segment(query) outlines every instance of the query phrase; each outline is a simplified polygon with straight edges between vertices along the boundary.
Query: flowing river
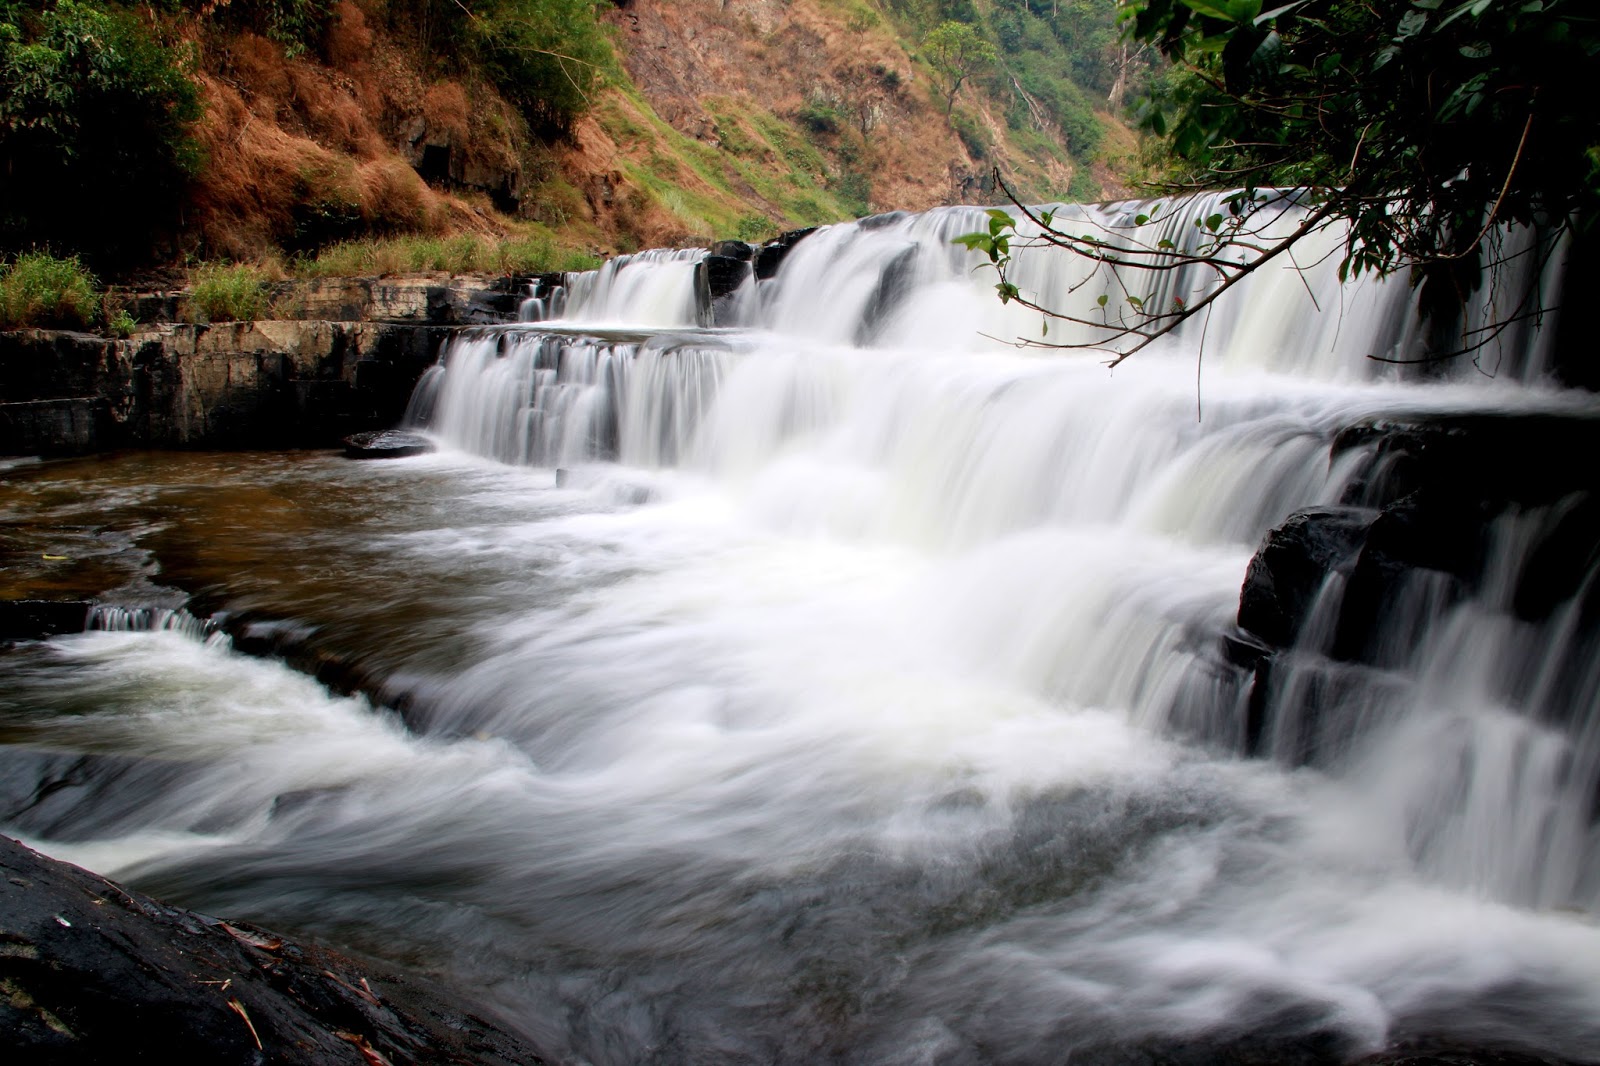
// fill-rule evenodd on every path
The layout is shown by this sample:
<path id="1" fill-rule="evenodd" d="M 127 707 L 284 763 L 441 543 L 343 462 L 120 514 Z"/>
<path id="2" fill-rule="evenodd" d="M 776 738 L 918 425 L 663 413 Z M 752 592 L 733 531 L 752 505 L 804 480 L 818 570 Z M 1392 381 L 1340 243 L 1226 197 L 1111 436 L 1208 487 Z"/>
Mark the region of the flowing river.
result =
<path id="1" fill-rule="evenodd" d="M 1600 1050 L 1600 712 L 1571 609 L 1534 623 L 1515 617 L 1494 580 L 1465 602 L 1427 602 L 1374 666 L 1331 663 L 1302 635 L 1312 683 L 1284 686 L 1265 748 L 1246 754 L 1247 678 L 1223 656 L 1247 565 L 1266 532 L 1299 508 L 1345 500 L 1365 454 L 1330 461 L 1330 441 L 1348 425 L 1433 412 L 1594 413 L 1595 399 L 1546 384 L 1544 338 L 1524 324 L 1427 381 L 1366 358 L 1410 352 L 1418 334 L 1405 284 L 1340 283 L 1326 254 L 1261 273 L 1204 319 L 1108 372 L 1099 353 L 1019 351 L 1003 340 L 1083 336 L 995 299 L 992 282 L 950 238 L 986 224 L 981 211 L 952 209 L 826 228 L 796 244 L 775 276 L 725 299 L 718 329 L 696 326 L 695 253 L 645 253 L 569 282 L 560 319 L 464 332 L 419 386 L 411 414 L 442 446 L 432 456 L 359 464 L 328 454 L 132 455 L 8 467 L 0 515 L 33 588 L 49 587 L 52 555 L 101 582 L 94 631 L 0 650 L 0 830 L 167 899 L 451 974 L 562 1063 L 1341 1063 L 1413 1035 L 1587 1060 Z M 1068 256 L 1031 255 L 1013 277 L 1042 303 L 1094 315 L 1113 281 Z M 248 656 L 201 617 L 219 610 L 250 639 L 313 652 L 332 688 L 274 658 Z M 1514 575 L 1547 515 L 1535 510 L 1499 522 L 1490 570 Z M 1511 317 L 1511 285 L 1487 291 L 1467 328 Z M 1294 736 L 1313 687 L 1326 735 Z M 1114 227 L 1130 208 L 1075 209 L 1088 224 Z M 1163 303 L 1196 279 L 1164 279 Z"/>

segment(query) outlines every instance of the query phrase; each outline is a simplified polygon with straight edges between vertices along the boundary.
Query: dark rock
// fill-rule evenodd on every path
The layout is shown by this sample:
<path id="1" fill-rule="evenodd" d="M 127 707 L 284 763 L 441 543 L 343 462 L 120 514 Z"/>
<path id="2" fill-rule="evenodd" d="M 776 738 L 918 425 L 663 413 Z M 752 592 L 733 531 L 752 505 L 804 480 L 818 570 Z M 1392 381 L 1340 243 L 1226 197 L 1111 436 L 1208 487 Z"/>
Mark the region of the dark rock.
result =
<path id="1" fill-rule="evenodd" d="M 703 326 L 709 327 L 717 325 L 717 303 L 736 291 L 750 277 L 751 271 L 750 263 L 737 259 L 718 255 L 707 255 L 696 264 L 694 279 L 698 321 Z"/>
<path id="2" fill-rule="evenodd" d="M 7 442 L 7 450 L 14 454 L 31 454 L 43 456 L 80 455 L 110 449 L 112 421 L 109 403 L 103 396 L 87 396 L 0 404 L 0 441 Z"/>
<path id="3" fill-rule="evenodd" d="M 82 600 L 57 601 L 21 599 L 17 600 L 0 600 L 0 639 L 40 639 L 51 636 L 81 632 L 85 629 L 91 604 Z"/>
<path id="4" fill-rule="evenodd" d="M 0 837 L 0 912 L 7 916 L 0 937 L 0 967 L 7 996 L 0 1000 L 0 1046 L 8 1063 L 174 1062 L 323 1064 L 418 1063 L 540 1063 L 535 1050 L 441 984 L 388 967 L 364 962 L 239 922 L 228 922 L 172 907 Z"/>
<path id="5" fill-rule="evenodd" d="M 746 263 L 754 259 L 757 249 L 752 245 L 742 241 L 734 240 L 719 241 L 710 248 L 710 255 L 736 259 Z"/>
<path id="6" fill-rule="evenodd" d="M 856 223 L 859 228 L 866 230 L 873 230 L 887 227 L 907 217 L 907 211 L 891 211 L 861 218 Z"/>
<path id="7" fill-rule="evenodd" d="M 1348 570 L 1354 563 L 1375 516 L 1368 510 L 1353 508 L 1318 508 L 1295 513 L 1281 526 L 1271 531 L 1249 564 L 1241 594 L 1238 625 L 1274 647 L 1290 647 L 1304 625 L 1313 602 L 1331 574 Z"/>
<path id="8" fill-rule="evenodd" d="M 783 261 L 794 245 L 816 231 L 816 226 L 784 232 L 761 247 L 755 258 L 755 276 L 761 280 L 767 280 L 775 276 Z"/>
<path id="9" fill-rule="evenodd" d="M 1357 448 L 1367 451 L 1365 465 L 1346 493 L 1344 503 L 1384 508 L 1421 488 L 1438 489 L 1491 502 L 1531 506 L 1547 504 L 1576 491 L 1600 489 L 1600 471 L 1587 462 L 1570 461 L 1570 457 L 1591 456 L 1600 451 L 1600 418 L 1540 413 L 1484 413 L 1467 415 L 1431 414 L 1368 420 L 1341 430 L 1332 444 L 1334 460 Z"/>
<path id="10" fill-rule="evenodd" d="M 854 340 L 858 346 L 869 346 L 877 337 L 902 300 L 911 290 L 915 275 L 916 247 L 908 246 L 888 263 L 879 276 L 878 282 L 863 309 Z"/>
<path id="11" fill-rule="evenodd" d="M 1483 570 L 1489 525 L 1499 508 L 1487 501 L 1444 489 L 1421 489 L 1381 511 L 1371 525 L 1358 559 L 1350 571 L 1332 653 L 1338 658 L 1387 664 L 1401 654 L 1409 643 L 1409 632 L 1420 620 L 1413 609 L 1425 598 L 1436 608 L 1464 597 L 1476 586 Z"/>
<path id="12" fill-rule="evenodd" d="M 432 452 L 436 447 L 426 436 L 401 430 L 384 430 L 354 434 L 344 439 L 345 456 L 355 459 L 387 459 L 407 457 Z"/>
<path id="13" fill-rule="evenodd" d="M 532 295 L 537 298 L 548 298 L 556 289 L 564 287 L 566 283 L 566 274 L 559 272 L 546 272 L 535 276 Z"/>

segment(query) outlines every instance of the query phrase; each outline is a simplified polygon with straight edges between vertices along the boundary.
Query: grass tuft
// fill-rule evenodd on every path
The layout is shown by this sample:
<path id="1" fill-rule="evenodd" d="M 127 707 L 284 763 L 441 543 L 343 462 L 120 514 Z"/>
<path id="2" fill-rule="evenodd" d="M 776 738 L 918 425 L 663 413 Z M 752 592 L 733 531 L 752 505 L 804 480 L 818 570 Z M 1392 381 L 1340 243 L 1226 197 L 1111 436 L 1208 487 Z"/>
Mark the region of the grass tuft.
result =
<path id="1" fill-rule="evenodd" d="M 96 279 L 76 257 L 58 258 L 42 251 L 22 254 L 10 263 L 0 266 L 0 328 L 10 329 L 43 327 L 82 328 L 91 322 L 97 310 Z"/>
<path id="2" fill-rule="evenodd" d="M 205 263 L 190 270 L 190 290 L 189 318 L 197 322 L 249 321 L 262 318 L 267 306 L 266 278 L 262 269 L 252 264 Z"/>

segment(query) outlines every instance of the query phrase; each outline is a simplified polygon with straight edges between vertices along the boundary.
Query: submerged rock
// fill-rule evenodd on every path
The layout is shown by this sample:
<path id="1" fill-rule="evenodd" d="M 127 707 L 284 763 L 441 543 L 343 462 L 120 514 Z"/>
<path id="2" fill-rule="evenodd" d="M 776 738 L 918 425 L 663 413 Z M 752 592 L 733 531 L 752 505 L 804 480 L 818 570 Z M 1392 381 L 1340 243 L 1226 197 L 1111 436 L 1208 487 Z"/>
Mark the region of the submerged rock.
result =
<path id="1" fill-rule="evenodd" d="M 421 434 L 398 430 L 385 430 L 359 433 L 346 437 L 343 442 L 346 456 L 355 459 L 389 459 L 406 457 L 429 453 L 435 450 L 433 442 Z"/>
<path id="2" fill-rule="evenodd" d="M 0 1050 L 8 1063 L 174 1062 L 318 1064 L 539 1063 L 535 1050 L 443 986 L 247 925 L 173 908 L 74 866 L 48 858 L 0 836 L 0 990 Z"/>

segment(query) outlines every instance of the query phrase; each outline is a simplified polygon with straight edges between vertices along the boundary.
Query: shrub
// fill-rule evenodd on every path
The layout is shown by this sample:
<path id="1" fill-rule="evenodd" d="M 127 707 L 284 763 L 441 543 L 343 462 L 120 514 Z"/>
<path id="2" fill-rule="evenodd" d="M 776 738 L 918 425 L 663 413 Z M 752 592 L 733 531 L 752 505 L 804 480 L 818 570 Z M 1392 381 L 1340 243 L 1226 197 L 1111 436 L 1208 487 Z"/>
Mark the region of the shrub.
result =
<path id="1" fill-rule="evenodd" d="M 21 5 L 0 5 L 0 243 L 12 249 L 46 246 L 96 253 L 107 260 L 147 258 L 154 240 L 175 226 L 186 179 L 199 163 L 199 150 L 189 131 L 202 112 L 198 90 L 185 74 L 181 54 L 163 47 L 134 15 L 72 0 L 63 0 L 37 13 Z"/>
<path id="2" fill-rule="evenodd" d="M 95 279 L 76 257 L 58 258 L 42 252 L 20 255 L 16 260 L 0 269 L 0 327 L 9 329 L 39 327 L 84 327 L 91 321 L 96 311 Z"/>
<path id="3" fill-rule="evenodd" d="M 521 111 L 534 131 L 545 136 L 565 136 L 575 118 L 588 110 L 591 95 L 601 86 L 614 59 L 609 42 L 595 14 L 595 0 L 490 0 L 473 6 L 475 14 L 464 23 L 467 43 L 474 50 L 503 94 Z M 446 15 L 458 10 L 452 3 L 444 5 Z"/>
<path id="4" fill-rule="evenodd" d="M 190 271 L 190 319 L 199 322 L 245 321 L 261 318 L 268 304 L 264 276 L 260 268 L 247 264 L 208 263 L 199 266 Z"/>

